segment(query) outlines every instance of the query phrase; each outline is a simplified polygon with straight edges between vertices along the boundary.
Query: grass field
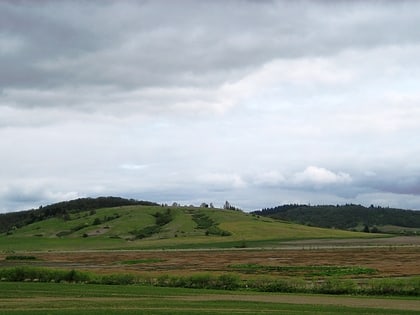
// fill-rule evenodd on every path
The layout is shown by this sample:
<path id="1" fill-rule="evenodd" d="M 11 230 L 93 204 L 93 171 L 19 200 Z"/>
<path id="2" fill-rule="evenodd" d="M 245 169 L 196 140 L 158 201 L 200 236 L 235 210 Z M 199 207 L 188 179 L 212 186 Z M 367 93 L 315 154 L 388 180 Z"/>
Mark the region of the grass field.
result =
<path id="1" fill-rule="evenodd" d="M 364 233 L 310 227 L 271 219 L 248 214 L 238 211 L 232 211 L 216 209 L 181 207 L 137 206 L 98 209 L 94 212 L 87 211 L 71 215 L 65 219 L 56 217 L 33 223 L 10 231 L 0 236 L 0 248 L 5 251 L 41 250 L 116 249 L 207 248 L 260 247 L 275 247 L 279 242 L 295 240 L 332 238 L 336 239 L 381 237 L 385 235 L 375 235 Z M 156 213 L 165 213 L 169 210 L 171 214 L 170 220 L 161 226 L 156 226 Z M 196 214 L 207 217 L 212 225 L 205 228 L 201 227 L 193 220 Z M 140 239 L 135 236 L 148 230 L 154 231 L 146 237 Z M 214 231 L 219 232 L 226 232 L 224 236 L 214 235 Z"/>
<path id="2" fill-rule="evenodd" d="M 267 294 L 244 292 L 222 292 L 218 291 L 170 288 L 159 288 L 136 286 L 122 286 L 44 283 L 4 283 L 0 284 L 0 314 L 101 314 L 105 313 L 110 314 L 396 314 L 417 314 L 420 309 L 420 301 L 411 299 L 368 298 L 358 297 L 342 297 L 310 295 Z"/>

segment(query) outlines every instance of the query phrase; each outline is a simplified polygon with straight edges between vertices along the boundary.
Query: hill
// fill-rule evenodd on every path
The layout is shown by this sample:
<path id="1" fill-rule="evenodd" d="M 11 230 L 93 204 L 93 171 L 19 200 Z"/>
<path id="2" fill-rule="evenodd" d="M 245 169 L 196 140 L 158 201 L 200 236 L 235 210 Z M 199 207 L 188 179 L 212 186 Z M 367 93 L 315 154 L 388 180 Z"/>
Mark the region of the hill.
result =
<path id="1" fill-rule="evenodd" d="M 38 219 L 17 226 L 15 225 L 0 236 L 0 247 L 5 251 L 28 250 L 121 249 L 201 248 L 211 248 L 254 247 L 275 246 L 281 242 L 289 240 L 310 239 L 372 237 L 371 234 L 311 227 L 260 216 L 239 211 L 193 207 L 173 207 L 161 206 L 148 202 L 142 202 L 147 204 L 132 204 L 93 209 L 89 206 L 83 207 L 69 207 L 66 212 L 58 210 L 53 214 L 44 209 L 60 209 L 57 204 L 36 210 L 28 217 L 34 216 Z M 69 205 L 81 203 L 79 200 L 61 205 Z M 96 204 L 97 200 L 84 200 Z M 23 217 L 27 218 L 27 214 L 17 213 Z"/>
<path id="2" fill-rule="evenodd" d="M 0 233 L 6 232 L 13 228 L 17 228 L 36 222 L 55 217 L 61 217 L 65 218 L 72 214 L 73 214 L 88 210 L 93 210 L 108 207 L 112 207 L 130 205 L 157 205 L 156 203 L 145 201 L 140 201 L 132 199 L 126 199 L 118 197 L 99 197 L 97 198 L 81 198 L 69 201 L 65 201 L 34 209 L 23 211 L 0 214 Z"/>
<path id="3" fill-rule="evenodd" d="M 340 206 L 328 205 L 313 206 L 305 205 L 292 204 L 288 205 L 284 205 L 253 212 L 254 214 L 311 226 L 330 228 L 376 232 L 394 233 L 415 234 L 420 230 L 420 211 L 406 210 L 392 208 L 372 207 L 367 207 L 352 204 Z"/>

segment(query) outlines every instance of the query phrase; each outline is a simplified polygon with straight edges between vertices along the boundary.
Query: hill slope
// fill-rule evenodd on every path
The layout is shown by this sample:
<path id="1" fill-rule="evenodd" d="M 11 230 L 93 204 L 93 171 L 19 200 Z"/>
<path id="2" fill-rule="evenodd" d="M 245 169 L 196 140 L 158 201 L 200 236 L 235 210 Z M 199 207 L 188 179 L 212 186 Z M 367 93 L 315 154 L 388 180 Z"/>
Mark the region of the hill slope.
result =
<path id="1" fill-rule="evenodd" d="M 34 209 L 23 211 L 0 214 L 0 233 L 6 232 L 13 228 L 17 228 L 36 222 L 55 217 L 60 217 L 65 218 L 72 214 L 88 210 L 93 210 L 108 207 L 112 207 L 130 205 L 157 205 L 156 203 L 145 201 L 140 201 L 132 199 L 126 199 L 118 197 L 100 197 L 96 198 L 81 198 L 69 201 L 65 201 Z"/>
<path id="2" fill-rule="evenodd" d="M 348 238 L 369 237 L 370 234 L 311 227 L 280 221 L 270 218 L 244 213 L 239 211 L 189 207 L 165 207 L 153 205 L 125 205 L 123 206 L 102 208 L 94 210 L 80 210 L 67 212 L 65 216 L 52 216 L 12 229 L 0 236 L 0 245 L 2 249 L 11 251 L 20 250 L 43 250 L 47 249 L 58 250 L 89 249 L 142 249 L 165 248 L 199 248 L 273 246 L 287 240 L 322 238 Z"/>
<path id="3" fill-rule="evenodd" d="M 350 204 L 342 206 L 325 205 L 321 206 L 295 205 L 285 205 L 253 212 L 254 214 L 293 222 L 306 225 L 330 228 L 348 229 L 378 231 L 382 231 L 387 233 L 396 232 L 415 233 L 420 227 L 420 211 L 407 210 L 377 207 L 372 206 L 368 208 L 363 206 Z"/>

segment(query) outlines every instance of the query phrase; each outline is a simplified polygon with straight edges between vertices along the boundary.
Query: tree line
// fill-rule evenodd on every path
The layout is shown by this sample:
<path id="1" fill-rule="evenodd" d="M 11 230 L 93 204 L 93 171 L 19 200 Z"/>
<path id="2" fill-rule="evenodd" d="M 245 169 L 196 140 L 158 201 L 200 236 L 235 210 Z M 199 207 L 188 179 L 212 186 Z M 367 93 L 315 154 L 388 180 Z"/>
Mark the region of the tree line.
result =
<path id="1" fill-rule="evenodd" d="M 298 204 L 288 204 L 271 208 L 267 208 L 253 212 L 254 215 L 268 216 L 277 219 L 291 221 L 296 223 L 327 228 L 350 229 L 360 226 L 370 229 L 377 226 L 392 225 L 410 228 L 420 228 L 420 211 L 398 209 L 394 208 L 375 207 L 375 206 L 366 207 L 361 205 L 350 204 L 342 205 L 319 205 L 315 206 Z"/>

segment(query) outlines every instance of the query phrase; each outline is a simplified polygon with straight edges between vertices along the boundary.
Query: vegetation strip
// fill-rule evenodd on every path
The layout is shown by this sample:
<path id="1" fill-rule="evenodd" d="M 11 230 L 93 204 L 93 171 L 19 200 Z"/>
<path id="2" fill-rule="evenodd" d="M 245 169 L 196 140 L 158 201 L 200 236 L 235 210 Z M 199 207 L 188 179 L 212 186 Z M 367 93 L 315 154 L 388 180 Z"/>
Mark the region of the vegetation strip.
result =
<path id="1" fill-rule="evenodd" d="M 352 275 L 373 274 L 377 272 L 374 268 L 370 268 L 355 266 L 276 266 L 253 264 L 235 264 L 229 266 L 230 268 L 248 273 L 251 273 L 259 271 L 268 272 L 275 272 L 286 273 L 289 275 L 298 274 L 302 273 L 306 276 L 329 276 L 348 275 Z"/>
<path id="2" fill-rule="evenodd" d="M 170 287 L 225 290 L 252 290 L 264 292 L 307 293 L 338 294 L 387 295 L 404 296 L 420 296 L 420 277 L 401 279 L 370 279 L 360 282 L 354 280 L 335 277 L 329 277 L 321 281 L 317 280 L 306 280 L 298 278 L 280 279 L 271 278 L 242 280 L 238 275 L 229 273 L 222 274 L 217 276 L 212 274 L 196 274 L 189 276 L 179 276 L 163 275 L 153 278 L 129 274 L 112 274 L 102 275 L 74 270 L 63 270 L 22 266 L 0 269 L 0 281 L 25 282 L 60 282 L 75 283 L 121 285 L 136 284 L 163 287 Z"/>
<path id="3" fill-rule="evenodd" d="M 119 262 L 120 264 L 127 265 L 143 264 L 154 263 L 162 262 L 166 261 L 164 259 L 156 258 L 148 258 L 150 259 L 145 259 L 127 260 Z"/>
<path id="4" fill-rule="evenodd" d="M 34 256 L 22 255 L 13 255 L 9 256 L 7 256 L 6 255 L 5 260 L 36 260 L 38 259 Z"/>

